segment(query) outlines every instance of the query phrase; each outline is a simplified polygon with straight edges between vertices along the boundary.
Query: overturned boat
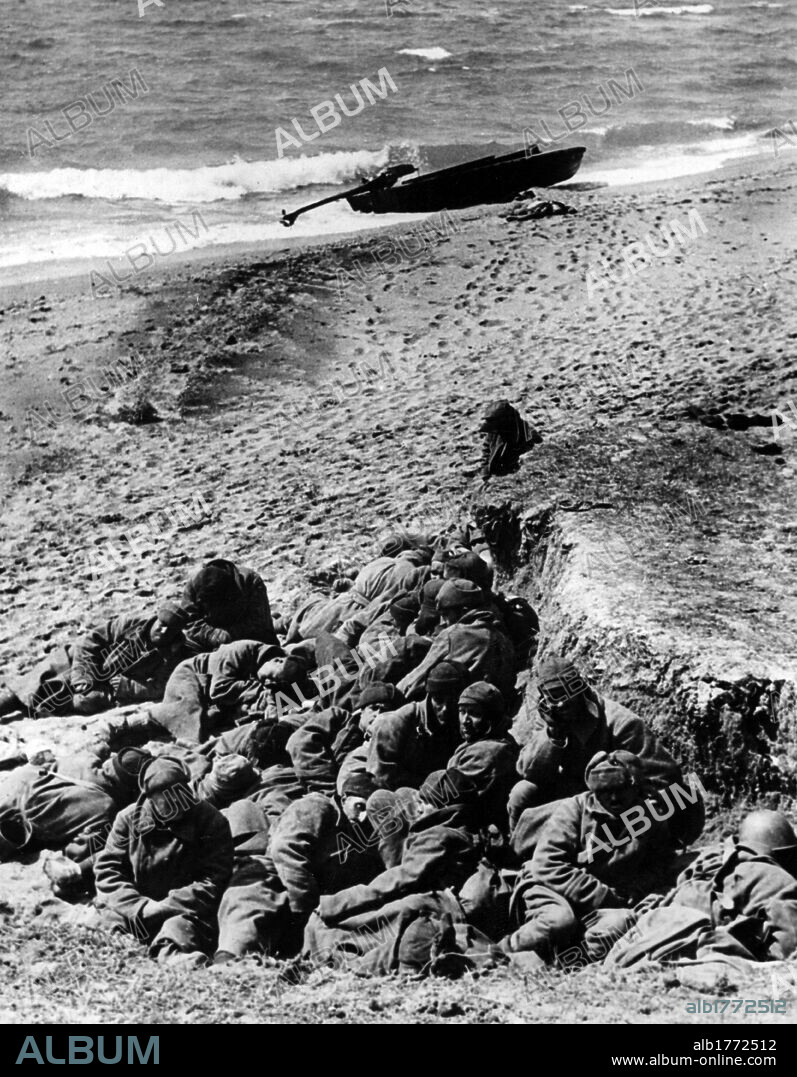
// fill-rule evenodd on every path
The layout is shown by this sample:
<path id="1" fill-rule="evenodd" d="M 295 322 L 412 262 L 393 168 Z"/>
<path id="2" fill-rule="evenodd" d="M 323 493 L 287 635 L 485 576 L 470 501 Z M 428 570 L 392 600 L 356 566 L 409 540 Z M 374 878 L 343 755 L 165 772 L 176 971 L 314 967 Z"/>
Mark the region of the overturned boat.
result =
<path id="1" fill-rule="evenodd" d="M 423 213 L 511 201 L 521 192 L 531 187 L 549 187 L 573 177 L 580 166 L 586 147 L 576 147 L 546 151 L 530 148 L 498 156 L 492 155 L 408 179 L 409 174 L 417 171 L 416 167 L 408 164 L 390 166 L 354 189 L 324 198 L 290 213 L 283 212 L 282 223 L 289 227 L 304 212 L 344 198 L 355 211 L 366 213 Z"/>

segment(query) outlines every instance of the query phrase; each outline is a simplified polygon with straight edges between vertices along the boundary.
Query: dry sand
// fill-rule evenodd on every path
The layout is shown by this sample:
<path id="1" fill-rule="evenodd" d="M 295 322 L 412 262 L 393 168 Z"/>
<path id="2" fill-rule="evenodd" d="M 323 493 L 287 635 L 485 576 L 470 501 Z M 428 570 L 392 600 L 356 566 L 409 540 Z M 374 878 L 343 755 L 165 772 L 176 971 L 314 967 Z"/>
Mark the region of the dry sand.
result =
<path id="1" fill-rule="evenodd" d="M 418 225 L 332 242 L 193 258 L 146 273 L 112 299 L 91 298 L 88 274 L 5 289 L 0 298 L 4 344 L 0 386 L 4 443 L 2 668 L 16 673 L 93 621 L 177 594 L 192 563 L 221 555 L 257 568 L 268 582 L 274 608 L 286 613 L 311 589 L 307 576 L 332 556 L 357 564 L 372 555 L 377 534 L 392 520 L 412 524 L 507 502 L 522 525 L 502 578 L 539 605 L 545 645 L 568 645 L 603 686 L 650 717 L 721 798 L 792 792 L 797 758 L 794 697 L 797 609 L 791 567 L 795 551 L 794 434 L 786 426 L 773 444 L 770 411 L 794 395 L 796 319 L 791 302 L 797 269 L 794 216 L 795 164 L 782 156 L 654 188 L 562 191 L 577 216 L 511 223 L 495 207 L 455 212 L 447 236 L 433 243 L 408 240 L 398 268 L 382 268 L 373 253 Z M 540 427 L 545 439 L 514 475 L 480 487 L 476 427 L 485 403 L 505 395 Z M 687 246 L 590 297 L 585 274 L 601 260 L 619 264 L 622 248 L 675 218 L 685 225 L 692 209 L 706 225 Z M 88 406 L 74 417 L 60 393 L 135 353 L 142 357 L 146 371 L 117 391 L 90 388 Z M 170 528 L 163 514 L 200 496 L 211 511 Z M 28 435 L 27 410 L 47 400 L 60 421 Z M 144 401 L 154 405 L 160 420 L 138 425 L 119 419 Z M 131 549 L 130 533 L 155 521 L 152 545 Z M 368 280 L 338 289 L 339 272 L 360 266 Z M 115 542 L 122 562 L 97 573 L 99 555 Z M 379 370 L 363 377 L 361 363 Z"/>

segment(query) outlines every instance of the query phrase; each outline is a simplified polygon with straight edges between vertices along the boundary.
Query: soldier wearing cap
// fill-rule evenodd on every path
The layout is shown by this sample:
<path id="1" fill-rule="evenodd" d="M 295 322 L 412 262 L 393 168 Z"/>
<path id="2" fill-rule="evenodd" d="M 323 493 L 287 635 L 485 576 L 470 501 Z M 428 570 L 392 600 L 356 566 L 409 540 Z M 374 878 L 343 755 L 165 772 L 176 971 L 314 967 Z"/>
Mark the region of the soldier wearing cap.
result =
<path id="1" fill-rule="evenodd" d="M 506 708 L 502 695 L 494 685 L 481 681 L 466 687 L 457 700 L 459 742 L 441 770 L 432 771 L 427 780 L 438 778 L 445 783 L 445 774 L 452 773 L 468 785 L 468 806 L 472 824 L 481 830 L 507 834 L 507 797 L 514 778 L 518 747 L 506 729 Z M 386 866 L 391 868 L 400 862 L 403 846 L 417 813 L 418 795 L 412 787 L 402 786 L 393 791 L 387 788 L 378 789 L 368 801 L 368 815 L 380 837 L 380 854 Z M 386 716 L 385 721 L 389 722 L 393 716 Z"/>
<path id="2" fill-rule="evenodd" d="M 710 966 L 722 975 L 730 965 L 744 965 L 746 961 L 785 960 L 797 952 L 797 836 L 789 819 L 781 812 L 760 809 L 745 816 L 736 837 L 706 847 L 678 877 L 673 888 L 663 896 L 653 895 L 637 910 L 640 915 L 633 934 L 620 940 L 607 959 L 607 964 L 628 968 L 642 961 L 688 959 L 695 979 L 700 982 L 702 968 L 712 986 L 717 983 Z"/>
<path id="3" fill-rule="evenodd" d="M 394 598 L 383 612 L 373 620 L 366 610 L 360 615 L 356 614 L 342 623 L 333 634 L 349 647 L 376 647 L 385 639 L 394 640 L 403 639 L 406 635 L 409 627 L 417 618 L 420 608 L 420 602 L 417 592 L 402 592 Z"/>
<path id="4" fill-rule="evenodd" d="M 112 800 L 117 810 L 127 806 L 137 798 L 139 791 L 138 782 L 141 770 L 154 758 L 147 750 L 128 746 L 102 762 L 95 756 L 72 757 L 57 763 L 58 776 L 71 779 L 78 787 L 86 783 L 99 789 Z M 89 827 L 66 845 L 62 854 L 47 859 L 44 870 L 56 895 L 66 900 L 76 899 L 84 894 L 94 892 L 93 868 L 96 857 L 103 849 L 112 825 L 110 816 L 102 827 Z"/>
<path id="5" fill-rule="evenodd" d="M 259 789 L 260 775 L 249 760 L 242 756 L 234 753 L 217 755 L 213 762 L 211 770 L 202 777 L 194 780 L 191 785 L 197 797 L 211 804 L 220 810 L 227 808 L 236 801 L 246 798 Z"/>
<path id="6" fill-rule="evenodd" d="M 220 903 L 218 915 L 219 935 L 214 965 L 222 965 L 250 954 L 261 953 L 274 954 L 290 922 L 287 896 L 278 879 L 272 858 L 268 855 L 269 823 L 261 808 L 250 800 L 241 799 L 222 811 L 229 823 L 235 850 L 233 875 Z"/>
<path id="7" fill-rule="evenodd" d="M 154 615 L 119 616 L 91 629 L 75 643 L 55 650 L 10 689 L 0 694 L 0 717 L 25 709 L 34 717 L 67 713 L 92 714 L 120 705 L 161 700 L 171 672 L 189 653 L 183 633 L 187 615 L 184 608 L 174 603 L 164 603 Z"/>
<path id="8" fill-rule="evenodd" d="M 56 888 L 63 882 L 64 894 L 90 888 L 93 859 L 103 846 L 119 805 L 110 794 L 109 785 L 121 797 L 120 782 L 114 775 L 116 764 L 110 764 L 103 781 L 85 781 L 64 776 L 51 769 L 29 765 L 19 767 L 4 779 L 0 793 L 0 859 L 16 859 L 26 851 L 37 849 L 65 850 L 69 857 L 52 858 L 54 866 L 48 874 Z"/>
<path id="9" fill-rule="evenodd" d="M 176 738 L 197 743 L 204 742 L 215 728 L 227 726 L 249 714 L 264 713 L 272 706 L 276 693 L 284 689 L 285 707 L 298 706 L 296 699 L 287 695 L 294 683 L 300 682 L 312 694 L 306 680 L 307 664 L 304 660 L 286 655 L 282 648 L 252 640 L 238 640 L 221 646 L 215 651 L 197 655 L 181 663 L 170 677 L 162 703 L 151 708 L 151 718 Z"/>
<path id="10" fill-rule="evenodd" d="M 502 693 L 508 707 L 514 705 L 515 668 L 513 647 L 497 617 L 487 607 L 487 600 L 482 590 L 470 580 L 458 578 L 445 581 L 438 593 L 436 601 L 443 626 L 425 657 L 397 686 L 408 699 L 421 699 L 425 693 L 426 680 L 433 668 L 442 660 L 456 662 L 466 668 L 469 681 L 485 679 L 496 685 Z"/>
<path id="11" fill-rule="evenodd" d="M 139 779 L 140 797 L 116 816 L 107 844 L 94 863 L 97 900 L 106 922 L 112 927 L 132 933 L 150 943 L 150 954 L 161 960 L 180 960 L 198 966 L 207 963 L 207 954 L 215 932 L 217 907 L 233 869 L 233 844 L 228 822 L 214 806 L 196 798 L 190 788 L 190 773 L 181 762 L 164 756 L 155 759 L 142 771 Z"/>
<path id="12" fill-rule="evenodd" d="M 518 746 L 507 730 L 507 707 L 503 696 L 496 686 L 485 681 L 478 681 L 464 689 L 458 703 L 461 742 L 452 755 L 447 765 L 451 769 L 455 769 L 472 781 L 476 794 L 475 802 L 480 826 L 494 825 L 504 833 L 507 828 L 507 800 L 516 772 Z"/>
<path id="13" fill-rule="evenodd" d="M 429 579 L 423 587 L 420 596 L 420 606 L 417 618 L 409 627 L 407 631 L 407 635 L 417 635 L 432 638 L 439 634 L 440 626 L 440 614 L 436 603 L 437 597 L 445 581 L 440 578 Z"/>
<path id="14" fill-rule="evenodd" d="M 348 762 L 345 774 L 366 771 L 367 743 L 376 725 L 381 722 L 383 713 L 397 710 L 403 703 L 403 699 L 394 685 L 372 680 L 359 691 L 353 713 L 341 707 L 331 707 L 319 712 L 313 712 L 292 735 L 286 746 L 297 776 L 307 793 L 315 791 L 334 795 L 341 768 Z"/>
<path id="15" fill-rule="evenodd" d="M 521 925 L 502 941 L 506 952 L 533 951 L 547 961 L 579 939 L 584 963 L 607 954 L 607 940 L 618 940 L 634 921 L 633 905 L 655 888 L 668 886 L 677 870 L 665 825 L 655 819 L 645 798 L 642 760 L 628 751 L 598 752 L 585 769 L 586 791 L 558 802 L 539 839 L 533 857 L 523 867 L 512 902 Z"/>
<path id="16" fill-rule="evenodd" d="M 325 923 L 333 925 L 415 893 L 446 888 L 458 889 L 473 871 L 479 858 L 481 848 L 477 813 L 474 808 L 478 800 L 478 791 L 472 779 L 456 769 L 450 768 L 431 773 L 422 784 L 415 801 L 415 815 L 402 845 L 400 857 L 396 863 L 369 880 L 320 898 L 318 914 Z M 389 812 L 387 805 L 383 801 L 381 825 L 385 825 Z M 368 802 L 369 815 L 377 793 Z M 397 802 L 392 810 L 401 810 Z"/>
<path id="17" fill-rule="evenodd" d="M 58 761 L 55 768 L 59 775 L 76 781 L 93 783 L 109 796 L 120 809 L 133 802 L 139 794 L 138 781 L 140 771 L 152 758 L 151 753 L 143 748 L 126 747 L 112 754 L 104 761 L 98 756 L 88 753 L 66 758 Z"/>
<path id="18" fill-rule="evenodd" d="M 364 566 L 356 576 L 350 589 L 331 599 L 316 597 L 309 600 L 295 613 L 288 630 L 286 644 L 314 638 L 322 632 L 333 632 L 345 622 L 356 616 L 359 622 L 367 627 L 385 612 L 392 601 L 400 594 L 417 590 L 427 581 L 432 553 L 425 549 L 409 548 L 399 536 L 383 546 L 379 557 Z"/>
<path id="19" fill-rule="evenodd" d="M 536 652 L 536 645 L 539 632 L 539 620 L 537 614 L 526 600 L 519 596 L 506 597 L 503 593 L 493 591 L 493 568 L 483 557 L 471 551 L 448 556 L 443 562 L 443 579 L 467 578 L 483 590 L 487 607 L 499 622 L 514 648 L 516 669 L 525 669 L 530 663 L 529 656 L 533 646 L 532 660 Z"/>
<path id="20" fill-rule="evenodd" d="M 529 859 L 540 831 L 560 799 L 582 792 L 585 788 L 584 773 L 589 760 L 599 751 L 626 750 L 641 758 L 647 790 L 660 790 L 684 781 L 680 767 L 643 720 L 621 705 L 598 694 L 569 660 L 554 656 L 540 662 L 537 675 L 539 697 L 531 737 L 521 750 L 517 768 L 522 778 L 511 791 L 509 809 L 515 849 L 521 859 Z M 699 836 L 704 822 L 704 805 L 699 797 L 674 815 L 669 824 L 673 840 L 687 845 Z"/>
<path id="21" fill-rule="evenodd" d="M 451 550 L 446 552 L 442 563 L 444 580 L 455 579 L 469 579 L 489 595 L 493 581 L 493 570 L 491 565 L 477 553 L 470 550 L 464 551 Z"/>
<path id="22" fill-rule="evenodd" d="M 281 890 L 287 894 L 291 922 L 288 934 L 279 944 L 283 950 L 298 949 L 304 925 L 322 896 L 371 879 L 381 866 L 377 849 L 378 840 L 366 816 L 366 801 L 374 789 L 373 780 L 365 773 L 353 773 L 342 782 L 340 795 L 329 797 L 319 793 L 310 793 L 289 805 L 272 832 L 270 851 Z"/>
<path id="23" fill-rule="evenodd" d="M 277 646 L 278 640 L 273 622 L 266 585 L 257 572 L 250 568 L 237 566 L 231 561 L 219 558 L 211 560 L 194 571 L 186 583 L 183 600 L 187 613 L 186 638 L 194 654 L 209 651 L 238 640 L 248 639 Z"/>
<path id="24" fill-rule="evenodd" d="M 427 679 L 425 698 L 390 711 L 374 726 L 368 747 L 367 768 L 380 788 L 396 790 L 400 787 L 418 788 L 425 777 L 434 770 L 444 767 L 460 741 L 457 711 L 458 700 L 465 686 L 467 673 L 459 663 L 443 660 L 433 667 Z"/>
<path id="25" fill-rule="evenodd" d="M 518 470 L 520 457 L 542 441 L 542 437 L 529 421 L 523 419 L 515 408 L 505 398 L 492 403 L 485 414 L 484 419 L 479 429 L 484 436 L 481 458 L 481 468 L 482 476 L 485 482 L 492 476 L 506 475 Z"/>

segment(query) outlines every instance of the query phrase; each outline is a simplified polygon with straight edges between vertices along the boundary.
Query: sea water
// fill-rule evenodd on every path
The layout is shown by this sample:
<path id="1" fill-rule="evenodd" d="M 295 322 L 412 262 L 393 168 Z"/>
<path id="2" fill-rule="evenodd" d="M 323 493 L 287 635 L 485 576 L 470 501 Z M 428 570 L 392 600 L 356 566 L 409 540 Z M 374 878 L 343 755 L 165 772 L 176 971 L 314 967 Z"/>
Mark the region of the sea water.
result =
<path id="1" fill-rule="evenodd" d="M 797 147 L 793 88 L 797 67 L 797 0 L 714 0 L 710 3 L 517 0 L 171 0 L 4 0 L 0 13 L 0 81 L 4 111 L 0 134 L 0 272 L 27 263 L 76 257 L 108 259 L 199 211 L 203 225 L 187 243 L 199 246 L 352 230 L 394 220 L 357 215 L 342 202 L 301 218 L 289 234 L 279 224 L 280 212 L 353 185 L 386 164 L 408 161 L 425 170 L 523 146 L 526 131 L 552 140 L 550 146 L 584 145 L 588 151 L 577 180 L 613 184 L 710 171 L 731 159 Z M 338 93 L 353 113 L 322 133 L 310 110 Z M 358 110 L 353 88 L 368 78 L 377 86 L 381 71 L 384 92 Z M 291 134 L 296 145 L 277 141 L 277 128 Z"/>

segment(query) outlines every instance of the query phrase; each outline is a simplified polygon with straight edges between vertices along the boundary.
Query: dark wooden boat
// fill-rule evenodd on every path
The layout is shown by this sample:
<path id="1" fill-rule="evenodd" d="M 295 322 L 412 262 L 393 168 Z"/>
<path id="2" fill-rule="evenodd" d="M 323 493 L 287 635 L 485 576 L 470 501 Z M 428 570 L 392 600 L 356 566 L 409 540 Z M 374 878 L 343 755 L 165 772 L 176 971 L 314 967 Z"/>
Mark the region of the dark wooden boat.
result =
<path id="1" fill-rule="evenodd" d="M 586 148 L 575 147 L 548 151 L 522 150 L 500 156 L 490 155 L 476 160 L 407 179 L 416 169 L 409 165 L 392 166 L 356 188 L 326 198 L 288 214 L 283 212 L 282 222 L 289 227 L 300 214 L 322 205 L 345 198 L 354 211 L 366 213 L 421 213 L 511 201 L 522 191 L 532 187 L 549 187 L 572 177 L 578 170 Z"/>
<path id="2" fill-rule="evenodd" d="M 491 155 L 465 164 L 436 171 L 404 181 L 393 186 L 347 196 L 351 209 L 361 212 L 382 213 L 390 212 L 417 213 L 459 208 L 482 204 L 509 202 L 520 192 L 530 187 L 548 187 L 572 177 L 579 168 L 585 149 L 581 147 L 529 154 L 521 151 L 500 156 Z"/>

